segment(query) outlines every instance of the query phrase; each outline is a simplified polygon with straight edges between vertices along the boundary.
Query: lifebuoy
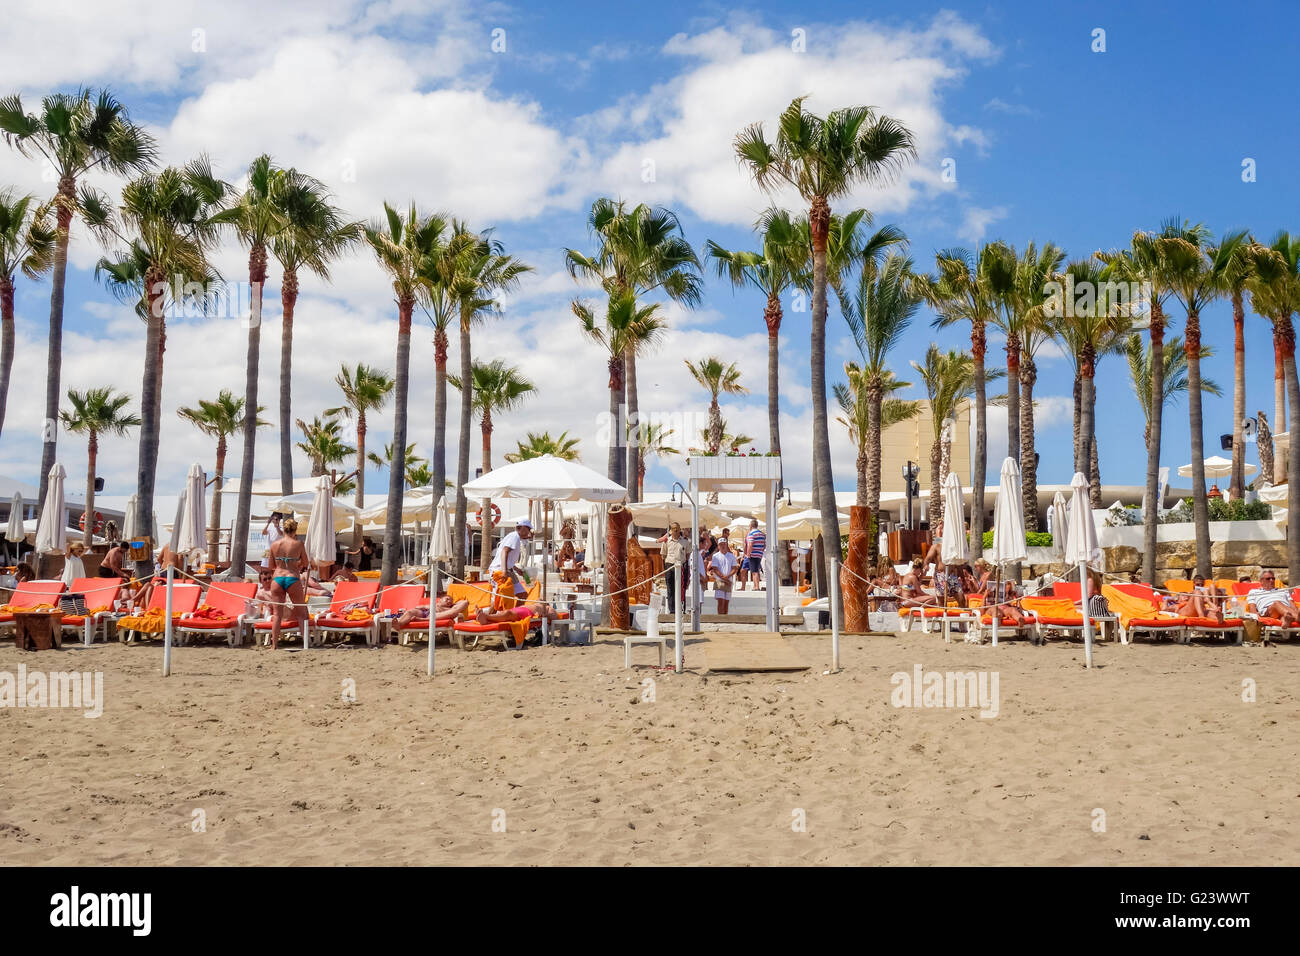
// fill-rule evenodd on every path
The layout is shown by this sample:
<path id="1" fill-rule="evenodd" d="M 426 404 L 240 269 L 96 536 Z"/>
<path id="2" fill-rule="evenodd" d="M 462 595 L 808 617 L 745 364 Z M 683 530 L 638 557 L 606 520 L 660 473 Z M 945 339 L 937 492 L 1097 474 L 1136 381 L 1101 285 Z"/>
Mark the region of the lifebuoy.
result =
<path id="1" fill-rule="evenodd" d="M 501 519 L 501 510 L 497 504 L 491 503 L 491 522 L 494 527 L 498 525 Z M 481 506 L 475 513 L 475 522 L 482 526 L 482 510 Z"/>
<path id="2" fill-rule="evenodd" d="M 99 511 L 94 512 L 93 527 L 93 533 L 98 534 L 103 532 L 105 523 L 103 516 Z M 84 531 L 85 529 L 85 522 L 86 514 L 83 510 L 79 523 L 79 528 Z"/>

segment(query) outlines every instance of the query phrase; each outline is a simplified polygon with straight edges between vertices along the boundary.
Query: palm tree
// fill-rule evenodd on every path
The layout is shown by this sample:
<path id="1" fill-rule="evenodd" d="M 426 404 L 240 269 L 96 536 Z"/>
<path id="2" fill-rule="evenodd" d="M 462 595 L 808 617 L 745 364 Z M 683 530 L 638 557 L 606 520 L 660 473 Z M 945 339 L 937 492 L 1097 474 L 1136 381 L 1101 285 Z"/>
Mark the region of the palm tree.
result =
<path id="1" fill-rule="evenodd" d="M 692 309 L 703 297 L 699 258 L 681 234 L 678 218 L 671 211 L 642 204 L 629 209 L 624 201 L 601 197 L 593 202 L 588 219 L 589 232 L 598 240 L 596 252 L 589 256 L 571 248 L 565 251 L 566 268 L 575 279 L 581 276 L 597 280 L 611 299 L 630 293 L 636 299 L 660 290 L 674 301 Z M 608 477 L 635 490 L 633 479 L 639 472 L 638 460 L 641 438 L 636 370 L 636 355 L 652 342 L 632 339 L 625 343 L 628 349 L 624 361 L 627 420 L 631 435 L 625 462 L 620 457 Z M 615 426 L 614 441 L 622 440 L 622 429 Z"/>
<path id="2" fill-rule="evenodd" d="M 309 423 L 301 419 L 296 419 L 296 426 L 303 436 L 303 440 L 297 443 L 297 447 L 305 453 L 311 462 L 311 477 L 318 477 L 328 473 L 331 465 L 339 464 L 355 453 L 356 449 L 346 444 L 339 421 L 327 411 L 324 418 L 317 416 Z"/>
<path id="3" fill-rule="evenodd" d="M 230 186 L 214 177 L 206 159 L 201 157 L 181 169 L 173 167 L 139 176 L 123 188 L 120 206 L 115 210 L 105 197 L 83 188 L 80 201 L 84 219 L 102 242 L 119 241 L 125 249 L 98 262 L 95 275 L 119 301 L 134 303 L 136 312 L 146 324 L 145 356 L 141 400 L 141 429 L 138 456 L 136 527 L 145 535 L 156 536 L 159 529 L 152 528 L 153 500 L 160 439 L 163 361 L 166 347 L 166 316 L 187 301 L 208 307 L 210 291 L 219 278 L 208 259 L 218 237 L 218 217 L 225 204 Z"/>
<path id="4" fill-rule="evenodd" d="M 666 326 L 661 316 L 661 306 L 657 302 L 638 307 L 635 293 L 628 291 L 607 297 L 603 323 L 598 321 L 591 304 L 578 300 L 572 301 L 572 309 L 584 334 L 607 350 L 610 433 L 607 462 L 607 475 L 617 474 L 622 466 L 621 445 L 617 430 L 622 419 L 619 408 L 625 394 L 626 357 L 634 340 L 654 342 L 665 333 Z"/>
<path id="5" fill-rule="evenodd" d="M 882 396 L 910 387 L 911 383 L 897 380 L 891 370 L 883 368 L 873 376 L 866 367 L 850 361 L 844 367 L 846 382 L 834 383 L 832 395 L 842 414 L 835 419 L 845 427 L 856 450 L 857 504 L 878 510 L 880 491 L 879 487 L 880 435 L 889 426 L 916 416 L 920 410 L 920 403 Z M 874 493 L 875 507 L 870 503 Z"/>
<path id="6" fill-rule="evenodd" d="M 885 393 L 911 384 L 898 382 L 887 366 L 890 352 L 900 343 L 922 300 L 912 273 L 912 260 L 900 254 L 891 254 L 880 267 L 869 261 L 860 269 L 855 295 L 840 297 L 841 308 L 862 358 L 862 364 L 857 373 L 852 392 L 861 393 L 866 405 L 865 431 L 858 427 L 856 440 L 859 450 L 857 504 L 867 506 L 874 516 L 880 508 L 882 408 Z M 878 540 L 872 540 L 867 551 L 872 561 L 878 557 Z"/>
<path id="7" fill-rule="evenodd" d="M 12 190 L 0 191 L 0 433 L 3 429 L 15 344 L 14 311 L 14 278 L 19 269 L 30 279 L 37 279 L 52 267 L 57 234 L 49 222 L 49 207 L 36 205 L 36 200 L 30 195 L 19 195 Z"/>
<path id="8" fill-rule="evenodd" d="M 1247 282 L 1254 310 L 1273 324 L 1275 340 L 1282 343 L 1284 373 L 1292 430 L 1300 420 L 1300 384 L 1298 380 L 1295 353 L 1295 333 L 1292 316 L 1300 307 L 1300 236 L 1293 236 L 1283 231 L 1266 247 L 1256 242 L 1251 243 L 1246 250 L 1251 275 Z M 1288 580 L 1300 579 L 1300 530 L 1287 523 Z M 1300 454 L 1287 447 L 1287 488 L 1300 487 Z"/>
<path id="9" fill-rule="evenodd" d="M 787 289 L 805 284 L 804 269 L 808 254 L 800 239 L 799 231 L 788 211 L 769 207 L 756 225 L 762 236 L 762 251 L 730 251 L 711 240 L 706 241 L 705 257 L 713 263 L 717 276 L 728 279 L 734 288 L 753 287 L 765 296 L 764 321 L 768 335 L 768 396 L 769 452 L 779 456 L 781 452 L 779 420 L 779 335 L 783 314 L 781 300 Z"/>
<path id="10" fill-rule="evenodd" d="M 1003 251 L 992 244 L 986 244 L 976 257 L 960 247 L 936 252 L 936 275 L 918 277 L 918 291 L 937 312 L 934 327 L 944 328 L 959 322 L 969 323 L 973 372 L 973 390 L 976 433 L 973 460 L 972 503 L 970 523 L 972 560 L 979 557 L 982 547 L 985 514 L 984 493 L 987 470 L 987 407 L 986 382 L 991 377 L 984 366 L 987 347 L 986 328 L 997 318 L 994 290 L 1002 288 L 1005 269 Z M 1013 390 L 1008 388 L 1008 401 Z"/>
<path id="11" fill-rule="evenodd" d="M 1168 280 L 1168 266 L 1162 243 L 1157 235 L 1146 232 L 1136 232 L 1132 237 L 1129 248 L 1108 253 L 1097 253 L 1097 257 L 1107 266 L 1104 272 L 1106 279 L 1138 283 L 1145 291 L 1148 309 L 1148 328 L 1151 345 L 1149 415 L 1147 425 L 1148 449 L 1144 511 L 1143 580 L 1148 584 L 1154 585 L 1157 535 L 1160 456 L 1164 390 L 1162 381 L 1166 364 L 1163 354 L 1165 325 L 1164 304 L 1171 292 Z"/>
<path id="12" fill-rule="evenodd" d="M 408 462 L 404 476 L 408 487 L 415 488 L 432 487 L 432 472 L 426 460 L 421 460 L 417 462 Z"/>
<path id="13" fill-rule="evenodd" d="M 404 216 L 385 201 L 384 220 L 365 227 L 366 239 L 382 267 L 390 275 L 398 314 L 398 330 L 396 358 L 393 448 L 405 449 L 407 442 L 407 403 L 409 380 L 411 320 L 416 303 L 428 303 L 430 295 L 428 272 L 429 262 L 438 256 L 446 241 L 449 223 L 442 215 L 420 217 L 413 201 Z M 402 469 L 390 468 L 381 583 L 386 586 L 395 583 L 400 559 L 401 503 L 404 493 Z"/>
<path id="14" fill-rule="evenodd" d="M 723 447 L 724 425 L 718 401 L 720 394 L 736 395 L 747 394 L 749 390 L 740 384 L 740 371 L 734 362 L 728 364 L 714 355 L 695 362 L 685 360 L 686 366 L 697 383 L 710 393 L 708 448 L 710 454 L 718 455 Z"/>
<path id="15" fill-rule="evenodd" d="M 180 417 L 193 425 L 201 432 L 217 441 L 210 523 L 211 529 L 208 540 L 208 562 L 215 566 L 218 558 L 219 531 L 221 526 L 222 489 L 224 484 L 225 463 L 229 438 L 244 429 L 244 398 L 236 397 L 229 389 L 222 389 L 215 400 L 200 399 L 196 407 L 182 407 L 177 410 Z M 269 424 L 258 419 L 257 426 Z M 259 416 L 264 409 L 258 408 Z"/>
<path id="16" fill-rule="evenodd" d="M 386 403 L 395 386 L 393 380 L 382 371 L 366 365 L 358 363 L 354 371 L 343 365 L 335 380 L 344 395 L 345 404 L 339 411 L 347 418 L 356 417 L 356 471 L 354 503 L 358 509 L 364 507 L 364 474 L 366 462 L 365 442 L 368 431 L 368 413 L 380 410 Z M 360 536 L 360 523 L 356 524 L 354 534 Z"/>
<path id="17" fill-rule="evenodd" d="M 1232 467 L 1228 495 L 1230 499 L 1243 498 L 1245 489 L 1245 454 L 1243 424 L 1246 414 L 1244 320 L 1244 295 L 1249 274 L 1249 263 L 1247 253 L 1251 240 L 1242 232 L 1233 232 L 1224 236 L 1217 245 L 1209 250 L 1213 274 L 1220 293 L 1231 300 L 1233 314 L 1234 342 L 1233 420 Z"/>
<path id="18" fill-rule="evenodd" d="M 526 432 L 526 440 L 517 442 L 517 451 L 507 453 L 503 456 L 506 461 L 512 463 L 549 455 L 567 461 L 578 461 L 580 456 L 578 450 L 579 438 L 569 438 L 566 431 L 553 438 L 548 431 L 537 433 Z"/>
<path id="19" fill-rule="evenodd" d="M 457 249 L 446 270 L 450 290 L 459 312 L 461 405 L 458 451 L 456 522 L 453 534 L 453 574 L 463 576 L 466 557 L 464 552 L 467 520 L 467 501 L 463 488 L 469 477 L 470 434 L 473 378 L 471 348 L 471 331 L 474 324 L 489 314 L 501 314 L 501 296 L 514 290 L 525 273 L 533 271 L 533 267 L 506 253 L 501 242 L 492 238 L 491 229 L 472 236 L 467 226 L 457 223 L 452 230 Z"/>
<path id="20" fill-rule="evenodd" d="M 1145 422 L 1144 439 L 1149 442 L 1153 433 L 1152 386 L 1153 351 L 1149 342 L 1144 345 L 1141 336 L 1131 332 L 1126 339 L 1124 353 L 1128 366 L 1130 382 L 1143 413 Z M 1167 348 L 1162 350 L 1163 372 L 1160 379 L 1162 397 L 1160 405 L 1166 407 L 1176 404 L 1180 396 L 1188 393 L 1190 389 L 1185 348 L 1181 336 L 1173 335 L 1166 342 Z M 1215 380 L 1203 378 L 1201 382 L 1201 392 L 1217 396 L 1222 393 Z M 1213 347 L 1202 345 L 1200 355 L 1202 359 L 1213 357 Z"/>
<path id="21" fill-rule="evenodd" d="M 1208 577 L 1211 573 L 1208 503 L 1204 470 L 1204 438 L 1200 358 L 1202 345 L 1200 319 L 1200 311 L 1221 294 L 1221 277 L 1207 251 L 1212 234 L 1201 224 L 1179 223 L 1175 220 L 1167 223 L 1162 235 L 1162 243 L 1169 268 L 1169 282 L 1173 293 L 1185 309 L 1186 319 L 1184 333 L 1187 364 L 1191 450 L 1193 514 L 1195 527 L 1197 572 Z M 1231 259 L 1232 251 L 1245 240 L 1243 231 L 1227 237 L 1218 269 L 1226 268 Z"/>
<path id="22" fill-rule="evenodd" d="M 53 253 L 47 364 L 45 419 L 49 424 L 44 437 L 40 473 L 39 500 L 44 503 L 49 472 L 55 460 L 57 432 L 53 425 L 59 418 L 63 317 L 67 258 L 72 220 L 83 198 L 78 194 L 78 179 L 100 169 L 119 175 L 142 172 L 154 165 L 156 150 L 154 139 L 140 127 L 131 122 L 127 109 L 106 89 L 83 88 L 72 94 L 58 93 L 42 98 L 39 114 L 27 114 L 18 93 L 0 99 L 0 129 L 8 143 L 25 156 L 43 158 L 58 184 L 52 203 L 57 215 L 57 230 Z"/>
<path id="23" fill-rule="evenodd" d="M 681 455 L 680 450 L 668 444 L 674 430 L 661 423 L 646 423 L 641 426 L 642 452 L 639 458 L 639 472 L 637 477 L 638 491 L 638 499 L 643 498 L 644 478 L 647 466 L 646 462 L 649 457 L 664 458 L 671 455 Z"/>
<path id="24" fill-rule="evenodd" d="M 825 339 L 827 308 L 827 240 L 832 210 L 830 201 L 847 196 L 858 184 L 873 185 L 887 181 L 906 159 L 916 157 L 912 133 L 898 121 L 861 105 L 833 111 L 824 119 L 803 109 L 803 97 L 794 99 L 780 116 L 775 142 L 767 142 L 761 122 L 740 131 L 735 140 L 736 153 L 761 188 L 768 191 L 791 185 L 808 204 L 812 250 L 811 383 L 813 406 L 814 497 L 822 514 L 822 535 L 824 542 L 837 542 L 839 535 L 830 449 L 825 360 Z"/>
<path id="25" fill-rule="evenodd" d="M 329 279 L 329 265 L 362 238 L 362 223 L 347 221 L 340 209 L 330 204 L 328 194 L 323 184 L 310 177 L 301 174 L 292 177 L 278 198 L 284 221 L 283 227 L 270 238 L 270 249 L 282 267 L 281 300 L 282 307 L 279 403 L 281 491 L 283 495 L 293 494 L 293 474 L 291 421 L 293 324 L 299 288 L 299 272 L 306 270 L 325 280 Z M 358 487 L 363 486 L 363 478 L 358 474 Z"/>
<path id="26" fill-rule="evenodd" d="M 85 392 L 69 389 L 67 397 L 72 409 L 62 411 L 60 416 L 63 425 L 70 433 L 87 435 L 88 457 L 86 506 L 83 518 L 84 532 L 83 541 L 88 549 L 92 544 L 94 527 L 94 500 L 99 436 L 104 434 L 124 436 L 128 429 L 140 425 L 140 417 L 124 410 L 131 400 L 129 395 L 114 392 L 110 387 L 90 388 Z"/>
<path id="27" fill-rule="evenodd" d="M 734 435 L 730 433 L 727 421 L 723 418 L 721 422 L 723 432 L 720 447 L 726 449 L 733 454 L 740 454 L 743 447 L 752 445 L 755 440 L 752 436 L 741 434 Z M 711 429 L 705 428 L 700 431 L 701 440 L 707 443 L 711 440 Z M 709 497 L 710 503 L 717 503 L 717 492 L 711 492 Z"/>
<path id="28" fill-rule="evenodd" d="M 1095 378 L 1098 362 L 1106 355 L 1126 350 L 1136 304 L 1105 282 L 1103 269 L 1096 259 L 1073 260 L 1050 283 L 1054 294 L 1044 308 L 1044 330 L 1062 344 L 1074 367 L 1074 471 L 1090 474 L 1090 496 L 1093 507 L 1101 507 L 1101 491 L 1096 441 L 1095 416 L 1096 399 Z"/>
<path id="29" fill-rule="evenodd" d="M 516 410 L 526 398 L 536 392 L 536 386 L 522 375 L 518 367 L 507 365 L 503 360 L 497 359 L 490 362 L 474 362 L 473 367 L 473 410 L 479 413 L 482 442 L 482 469 L 485 476 L 491 469 L 491 438 L 494 427 L 494 414 Z M 481 569 L 486 573 L 492 556 L 489 548 L 485 546 L 481 551 Z M 490 499 L 483 499 L 483 513 L 485 517 L 490 514 Z M 451 379 L 453 386 L 459 388 L 462 384 L 456 379 Z M 484 524 L 486 541 L 487 523 L 485 518 Z"/>
<path id="30" fill-rule="evenodd" d="M 403 482 L 409 484 L 408 477 L 412 470 L 426 464 L 427 460 L 417 454 L 415 443 L 411 443 L 406 446 L 399 471 Z M 372 465 L 381 470 L 392 471 L 394 462 L 394 446 L 391 442 L 384 445 L 382 455 L 374 452 L 367 453 L 367 458 Z"/>

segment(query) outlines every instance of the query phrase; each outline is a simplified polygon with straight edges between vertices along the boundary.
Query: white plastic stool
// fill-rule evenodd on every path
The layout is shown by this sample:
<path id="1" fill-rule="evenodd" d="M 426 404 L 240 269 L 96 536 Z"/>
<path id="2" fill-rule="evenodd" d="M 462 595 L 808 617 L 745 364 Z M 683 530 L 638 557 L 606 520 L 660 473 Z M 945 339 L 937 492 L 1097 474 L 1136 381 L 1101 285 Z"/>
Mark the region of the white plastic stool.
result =
<path id="1" fill-rule="evenodd" d="M 633 643 L 655 643 L 659 645 L 659 665 L 663 667 L 669 636 L 660 634 L 659 625 L 659 616 L 663 603 L 663 595 L 657 592 L 652 592 L 648 602 L 646 631 L 644 635 L 628 633 L 624 638 L 625 650 L 625 668 L 631 668 L 631 652 Z"/>

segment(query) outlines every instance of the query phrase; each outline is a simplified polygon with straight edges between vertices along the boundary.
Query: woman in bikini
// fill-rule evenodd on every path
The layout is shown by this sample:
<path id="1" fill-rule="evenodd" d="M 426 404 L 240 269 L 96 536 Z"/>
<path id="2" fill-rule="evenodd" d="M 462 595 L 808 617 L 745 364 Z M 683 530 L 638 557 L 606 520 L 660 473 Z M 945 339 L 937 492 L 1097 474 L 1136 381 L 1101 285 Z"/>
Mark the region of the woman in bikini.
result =
<path id="1" fill-rule="evenodd" d="M 299 623 L 305 619 L 305 598 L 302 580 L 311 565 L 303 543 L 296 537 L 297 522 L 290 517 L 281 524 L 282 535 L 271 544 L 268 554 L 273 575 L 271 591 L 276 604 L 272 614 L 271 643 L 272 649 L 277 649 L 281 625 L 287 618 Z"/>

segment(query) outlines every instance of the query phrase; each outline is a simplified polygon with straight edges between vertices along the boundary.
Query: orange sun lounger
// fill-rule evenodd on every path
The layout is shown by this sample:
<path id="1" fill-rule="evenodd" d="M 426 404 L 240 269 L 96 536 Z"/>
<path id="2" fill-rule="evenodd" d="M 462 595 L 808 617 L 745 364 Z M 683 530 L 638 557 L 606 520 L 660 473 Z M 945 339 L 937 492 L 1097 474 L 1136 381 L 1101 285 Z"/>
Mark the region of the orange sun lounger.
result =
<path id="1" fill-rule="evenodd" d="M 202 603 L 194 612 L 184 616 L 174 627 L 180 643 L 185 644 L 191 636 L 200 635 L 214 636 L 224 634 L 232 647 L 241 644 L 241 633 L 248 603 L 256 596 L 257 582 L 227 582 L 211 584 L 204 596 Z"/>
<path id="2" fill-rule="evenodd" d="M 1153 589 L 1146 585 L 1128 583 L 1122 584 L 1104 585 L 1102 591 L 1112 610 L 1119 617 L 1121 643 L 1131 643 L 1139 634 L 1148 634 L 1154 637 L 1169 636 L 1181 642 L 1186 634 L 1187 618 L 1160 610 L 1160 601 Z"/>
<path id="3" fill-rule="evenodd" d="M 89 646 L 97 634 L 107 634 L 103 625 L 111 611 L 120 591 L 121 579 L 116 578 L 89 577 L 74 579 L 67 593 L 82 595 L 87 612 L 85 615 L 64 615 L 62 619 L 62 628 L 66 631 L 82 631 L 84 644 Z"/>

